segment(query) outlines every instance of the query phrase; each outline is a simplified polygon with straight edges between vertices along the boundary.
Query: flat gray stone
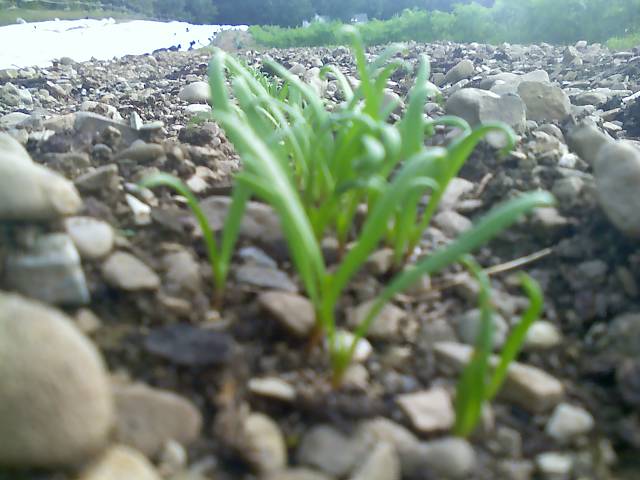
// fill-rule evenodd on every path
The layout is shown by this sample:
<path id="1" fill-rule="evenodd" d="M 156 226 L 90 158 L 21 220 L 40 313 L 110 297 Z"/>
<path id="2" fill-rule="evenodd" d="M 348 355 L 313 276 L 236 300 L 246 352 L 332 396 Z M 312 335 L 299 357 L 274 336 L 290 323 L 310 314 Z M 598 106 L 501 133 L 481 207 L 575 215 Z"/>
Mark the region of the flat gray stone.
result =
<path id="1" fill-rule="evenodd" d="M 524 81 L 518 85 L 518 94 L 524 102 L 526 106 L 526 117 L 528 120 L 541 121 L 564 121 L 571 113 L 571 103 L 567 94 L 560 88 L 549 83 L 534 81 Z"/>
<path id="2" fill-rule="evenodd" d="M 128 291 L 151 290 L 157 289 L 160 285 L 160 278 L 154 271 L 136 257 L 128 253 L 121 251 L 117 251 L 110 255 L 102 266 L 102 273 L 107 283 L 113 287 Z"/>
<path id="3" fill-rule="evenodd" d="M 303 437 L 297 452 L 298 463 L 318 470 L 332 476 L 341 478 L 349 474 L 357 466 L 361 464 L 371 446 L 371 438 L 363 438 L 359 441 L 348 437 L 328 425 L 319 425 L 308 430 Z"/>
<path id="4" fill-rule="evenodd" d="M 458 63 L 447 72 L 441 84 L 453 84 L 458 82 L 458 81 L 472 77 L 475 73 L 474 63 L 466 58 Z"/>
<path id="5" fill-rule="evenodd" d="M 81 257 L 87 259 L 95 259 L 103 257 L 112 251 L 114 243 L 115 237 L 112 226 L 103 221 L 90 217 L 70 217 L 65 220 L 65 228 L 79 252 Z"/>
<path id="6" fill-rule="evenodd" d="M 268 291 L 259 294 L 258 299 L 259 304 L 276 320 L 286 329 L 293 334 L 301 338 L 305 338 L 309 336 L 313 330 L 316 324 L 315 313 L 313 306 L 308 299 L 297 294 L 293 293 L 278 291 Z"/>
<path id="7" fill-rule="evenodd" d="M 525 105 L 518 95 L 512 94 L 505 94 L 501 96 L 493 92 L 472 88 L 465 88 L 457 91 L 448 98 L 445 108 L 447 114 L 459 116 L 467 121 L 470 125 L 475 126 L 483 123 L 501 121 L 506 123 L 517 131 L 524 131 L 526 119 L 525 112 Z"/>
<path id="8" fill-rule="evenodd" d="M 90 297 L 79 255 L 70 237 L 65 234 L 47 234 L 37 238 L 33 246 L 28 250 L 11 252 L 6 256 L 5 273 L 7 285 L 19 292 L 30 297 L 52 304 L 83 305 L 89 302 Z"/>
<path id="9" fill-rule="evenodd" d="M 138 132 L 132 128 L 125 122 L 121 120 L 116 120 L 91 112 L 76 112 L 74 120 L 74 128 L 78 134 L 82 135 L 89 139 L 99 138 L 108 127 L 114 128 L 120 133 L 122 142 L 126 144 L 130 144 L 138 138 Z"/>
<path id="10" fill-rule="evenodd" d="M 115 437 L 118 442 L 134 448 L 151 457 L 158 455 L 167 441 L 173 440 L 187 446 L 199 437 L 203 420 L 199 411 L 189 400 L 172 392 L 153 388 L 143 384 L 133 384 L 131 385 L 115 385 L 113 391 L 116 409 L 116 422 Z"/>
<path id="11" fill-rule="evenodd" d="M 453 426 L 455 419 L 455 415 L 450 395 L 446 389 L 439 387 L 435 387 L 429 390 L 400 395 L 397 398 L 397 402 L 408 418 L 414 429 L 422 433 L 433 433 L 439 431 L 445 431 L 449 429 Z"/>
<path id="12" fill-rule="evenodd" d="M 101 192 L 104 190 L 114 190 L 119 185 L 118 166 L 115 164 L 108 164 L 89 171 L 76 178 L 74 183 L 80 191 L 88 193 L 96 193 Z"/>
<path id="13" fill-rule="evenodd" d="M 243 265 L 235 270 L 235 277 L 238 282 L 257 287 L 279 290 L 293 293 L 297 292 L 298 288 L 291 280 L 286 273 L 276 269 L 250 265 Z"/>

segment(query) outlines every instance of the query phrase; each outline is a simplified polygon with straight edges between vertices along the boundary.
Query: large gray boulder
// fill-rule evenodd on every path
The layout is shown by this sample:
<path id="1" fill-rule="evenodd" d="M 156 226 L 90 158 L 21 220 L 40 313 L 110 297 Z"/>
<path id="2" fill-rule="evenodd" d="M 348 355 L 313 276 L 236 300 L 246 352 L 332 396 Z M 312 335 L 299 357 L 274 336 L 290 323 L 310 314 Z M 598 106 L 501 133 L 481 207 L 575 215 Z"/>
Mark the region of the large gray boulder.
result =
<path id="1" fill-rule="evenodd" d="M 541 121 L 563 121 L 571 114 L 571 103 L 569 97 L 561 88 L 546 82 L 534 81 L 523 81 L 518 86 L 518 94 L 524 102 L 526 106 L 526 116 L 528 120 Z"/>
<path id="2" fill-rule="evenodd" d="M 600 150 L 603 146 L 614 141 L 612 138 L 603 133 L 597 128 L 591 125 L 582 125 L 572 129 L 567 136 L 567 141 L 570 149 L 590 165 L 593 166 Z"/>
<path id="3" fill-rule="evenodd" d="M 79 332 L 68 317 L 56 310 L 18 295 L 0 292 L 0 424 L 2 432 L 0 436 L 0 466 L 37 467 L 71 466 L 86 460 L 102 449 L 106 443 L 113 423 L 113 403 L 106 369 L 98 352 L 91 342 Z"/>
<path id="4" fill-rule="evenodd" d="M 610 221 L 624 234 L 633 238 L 640 238 L 640 192 L 640 150 L 626 142 L 612 142 L 606 144 L 599 149 L 594 166 L 594 174 L 599 203 Z"/>
<path id="5" fill-rule="evenodd" d="M 525 105 L 518 95 L 512 94 L 499 95 L 489 91 L 473 88 L 466 88 L 457 91 L 447 99 L 445 108 L 447 114 L 460 117 L 467 121 L 471 126 L 475 126 L 486 123 L 500 121 L 512 127 L 515 131 L 520 132 L 524 130 L 526 124 Z M 501 146 L 504 141 L 501 134 L 489 136 L 490 143 L 495 146 Z"/>

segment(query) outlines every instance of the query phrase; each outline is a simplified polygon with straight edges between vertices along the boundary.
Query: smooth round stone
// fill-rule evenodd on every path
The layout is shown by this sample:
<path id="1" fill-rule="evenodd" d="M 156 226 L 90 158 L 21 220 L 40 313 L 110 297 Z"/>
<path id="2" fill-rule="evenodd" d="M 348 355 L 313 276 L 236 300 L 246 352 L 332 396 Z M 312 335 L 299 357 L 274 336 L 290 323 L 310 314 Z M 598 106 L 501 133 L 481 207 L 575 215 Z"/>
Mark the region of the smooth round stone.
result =
<path id="1" fill-rule="evenodd" d="M 595 161 L 594 174 L 600 205 L 611 222 L 624 234 L 633 238 L 640 238 L 640 197 L 637 192 L 640 187 L 640 150 L 629 143 L 623 142 L 607 143 L 599 150 Z"/>
<path id="2" fill-rule="evenodd" d="M 102 272 L 107 283 L 116 288 L 132 291 L 143 290 L 152 290 L 157 289 L 160 285 L 160 279 L 158 275 L 144 263 L 134 256 L 126 252 L 118 251 L 109 256 L 102 266 Z"/>
<path id="3" fill-rule="evenodd" d="M 111 447 L 99 458 L 90 465 L 82 474 L 78 480 L 160 480 L 160 476 L 151 463 L 146 457 L 136 450 L 123 445 L 116 445 Z"/>
<path id="4" fill-rule="evenodd" d="M 191 104 L 186 107 L 185 108 L 186 112 L 191 114 L 208 113 L 212 110 L 210 106 L 205 104 Z"/>
<path id="5" fill-rule="evenodd" d="M 22 467 L 44 467 L 71 466 L 84 461 L 99 451 L 107 443 L 113 422 L 113 403 L 106 368 L 100 355 L 92 343 L 79 332 L 68 317 L 56 310 L 18 295 L 0 292 L 0 423 L 3 433 L 0 437 L 0 465 Z"/>
<path id="6" fill-rule="evenodd" d="M 269 417 L 260 413 L 252 413 L 246 419 L 243 426 L 244 433 L 247 440 L 241 453 L 252 465 L 256 471 L 263 473 L 268 473 L 281 470 L 287 465 L 287 450 L 284 436 L 278 425 Z"/>
<path id="7" fill-rule="evenodd" d="M 178 95 L 179 99 L 190 103 L 205 103 L 209 101 L 210 97 L 209 83 L 201 81 L 197 81 L 183 87 L 180 91 Z"/>
<path id="8" fill-rule="evenodd" d="M 562 443 L 565 443 L 576 437 L 587 434 L 594 427 L 594 418 L 589 412 L 582 408 L 565 403 L 560 403 L 554 410 L 546 426 L 545 431 L 549 436 Z"/>
<path id="9" fill-rule="evenodd" d="M 524 348 L 532 350 L 538 349 L 542 350 L 552 348 L 560 344 L 562 339 L 562 335 L 554 324 L 546 321 L 538 321 L 533 323 L 528 331 L 525 339 Z"/>
<path id="10" fill-rule="evenodd" d="M 81 257 L 85 259 L 95 259 L 100 258 L 108 254 L 113 248 L 115 235 L 112 228 L 108 223 L 89 217 L 70 217 L 65 220 L 65 228 L 79 252 Z"/>
<path id="11" fill-rule="evenodd" d="M 19 142 L 6 133 L 0 133 L 0 220 L 49 220 L 76 213 L 81 207 L 82 201 L 77 191 L 72 183 L 60 175 L 41 165 L 33 163 L 29 155 Z"/>
<path id="12" fill-rule="evenodd" d="M 149 456 L 155 456 L 159 454 L 166 443 L 171 440 L 177 441 L 183 445 L 188 445 L 199 437 L 202 424 L 202 417 L 199 411 L 190 401 L 172 392 L 149 387 L 143 384 L 115 386 L 114 390 L 116 409 L 116 437 L 119 442 L 134 447 Z"/>

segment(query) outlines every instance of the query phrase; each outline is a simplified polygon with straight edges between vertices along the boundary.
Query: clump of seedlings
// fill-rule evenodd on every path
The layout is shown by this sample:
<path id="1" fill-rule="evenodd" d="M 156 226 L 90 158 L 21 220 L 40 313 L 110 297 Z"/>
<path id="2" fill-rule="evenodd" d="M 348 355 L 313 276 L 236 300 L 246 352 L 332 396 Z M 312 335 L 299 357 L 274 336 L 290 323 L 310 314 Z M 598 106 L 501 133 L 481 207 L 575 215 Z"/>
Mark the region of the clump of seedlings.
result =
<path id="1" fill-rule="evenodd" d="M 459 118 L 426 119 L 423 112 L 425 100 L 438 92 L 428 81 L 429 63 L 423 58 L 403 119 L 393 125 L 389 117 L 398 104 L 385 100 L 387 80 L 401 63 L 395 58 L 401 47 L 392 47 L 368 64 L 357 32 L 351 30 L 360 83 L 354 91 L 342 73 L 330 66 L 322 73 L 333 75 L 341 86 L 346 101 L 337 108 L 329 109 L 315 90 L 278 64 L 266 60 L 266 65 L 288 85 L 286 98 L 275 98 L 254 75 L 232 57 L 219 50 L 212 59 L 209 75 L 215 119 L 222 127 L 242 158 L 244 168 L 235 176 L 236 188 L 251 193 L 271 205 L 279 216 L 293 262 L 306 292 L 315 309 L 318 328 L 327 338 L 334 385 L 339 385 L 357 346 L 386 302 L 425 275 L 432 274 L 460 260 L 535 208 L 553 204 L 552 195 L 541 191 L 524 194 L 494 208 L 458 239 L 401 269 L 377 297 L 350 342 L 345 342 L 336 328 L 336 307 L 341 295 L 355 274 L 360 271 L 372 252 L 384 242 L 392 245 L 400 263 L 410 255 L 430 221 L 448 184 L 469 157 L 476 144 L 490 132 L 501 131 L 512 146 L 516 135 L 503 124 L 484 125 L 474 129 Z M 439 123 L 458 126 L 460 133 L 447 147 L 425 147 L 425 137 Z M 350 242 L 339 263 L 329 269 L 322 254 L 321 241 L 326 235 L 335 235 L 343 246 Z M 356 212 L 360 204 L 366 205 L 366 218 L 359 229 L 353 228 Z M 420 202 L 428 193 L 429 199 L 425 208 L 420 208 Z"/>

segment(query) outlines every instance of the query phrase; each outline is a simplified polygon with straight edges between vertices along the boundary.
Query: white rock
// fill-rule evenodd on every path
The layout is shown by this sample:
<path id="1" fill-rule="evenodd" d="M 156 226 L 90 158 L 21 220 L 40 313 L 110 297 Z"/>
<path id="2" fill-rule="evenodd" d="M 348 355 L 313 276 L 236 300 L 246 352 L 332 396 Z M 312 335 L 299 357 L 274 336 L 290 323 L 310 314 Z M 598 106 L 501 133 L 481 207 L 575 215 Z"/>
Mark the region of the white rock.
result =
<path id="1" fill-rule="evenodd" d="M 555 325 L 547 321 L 540 320 L 533 323 L 528 330 L 523 347 L 528 350 L 538 350 L 549 349 L 558 346 L 562 340 L 562 335 Z"/>
<path id="2" fill-rule="evenodd" d="M 469 474 L 476 468 L 476 456 L 473 447 L 464 439 L 451 437 L 430 441 L 422 444 L 423 458 L 422 462 L 429 470 L 437 474 L 436 478 L 457 479 L 468 478 Z"/>
<path id="3" fill-rule="evenodd" d="M 263 474 L 281 470 L 287 465 L 287 450 L 283 434 L 278 425 L 269 417 L 260 413 L 252 413 L 246 419 L 243 426 L 244 433 L 247 439 L 247 443 L 244 447 L 244 456 L 252 465 L 257 471 Z"/>
<path id="4" fill-rule="evenodd" d="M 113 228 L 106 222 L 90 217 L 70 217 L 65 220 L 65 228 L 79 252 L 82 258 L 89 259 L 93 259 L 100 258 L 108 254 L 112 250 L 115 238 Z"/>
<path id="5" fill-rule="evenodd" d="M 253 378 L 248 383 L 248 390 L 255 395 L 276 399 L 287 402 L 291 402 L 295 400 L 296 396 L 296 392 L 293 386 L 281 379 L 276 377 L 267 377 L 263 378 Z"/>
<path id="6" fill-rule="evenodd" d="M 414 428 L 421 433 L 431 433 L 450 429 L 453 425 L 455 420 L 455 415 L 452 404 L 450 395 L 447 390 L 441 387 L 436 387 L 426 391 L 422 391 L 398 396 L 397 401 L 401 409 L 405 412 Z"/>
<path id="7" fill-rule="evenodd" d="M 102 272 L 105 279 L 111 286 L 125 290 L 129 290 L 134 291 L 138 290 L 157 289 L 160 285 L 160 279 L 157 274 L 141 261 L 127 252 L 117 251 L 110 255 L 102 266 Z"/>
<path id="8" fill-rule="evenodd" d="M 400 308 L 388 302 L 376 317 L 365 336 L 371 339 L 385 340 L 398 339 L 400 334 L 400 328 L 403 321 L 407 316 L 406 312 Z M 359 305 L 352 310 L 348 316 L 349 326 L 355 330 L 365 318 L 371 307 L 375 303 L 375 299 Z"/>
<path id="9" fill-rule="evenodd" d="M 160 472 L 163 477 L 173 477 L 188 466 L 188 455 L 184 446 L 178 442 L 169 439 L 163 446 L 160 454 L 158 463 Z"/>
<path id="10" fill-rule="evenodd" d="M 190 103 L 205 103 L 209 101 L 210 97 L 210 92 L 208 83 L 201 81 L 197 81 L 183 87 L 180 91 L 178 95 L 179 99 Z"/>
<path id="11" fill-rule="evenodd" d="M 125 197 L 133 215 L 134 223 L 137 225 L 147 225 L 151 224 L 151 207 L 145 203 L 141 201 L 134 196 L 130 194 L 126 194 Z"/>
<path id="12" fill-rule="evenodd" d="M 56 173 L 41 165 L 33 163 L 29 155 L 19 143 L 8 134 L 0 132 L 0 220 L 18 220 L 22 221 L 37 220 L 48 220 L 76 213 L 82 207 L 82 202 L 78 193 L 72 183 Z"/>
<path id="13" fill-rule="evenodd" d="M 203 114 L 210 113 L 212 109 L 211 110 L 211 106 L 204 104 L 191 104 L 186 107 L 185 108 L 186 112 L 192 114 Z"/>
<path id="14" fill-rule="evenodd" d="M 471 229 L 473 225 L 471 221 L 466 217 L 452 210 L 448 210 L 446 211 L 442 211 L 436 214 L 433 219 L 433 223 L 445 233 L 449 238 L 454 238 Z"/>
<path id="15" fill-rule="evenodd" d="M 544 480 L 569 480 L 573 465 L 573 460 L 571 456 L 567 454 L 555 452 L 548 452 L 537 455 L 536 459 L 536 466 L 541 475 Z"/>
<path id="16" fill-rule="evenodd" d="M 366 338 L 362 338 L 357 342 L 353 358 L 353 361 L 359 362 L 363 362 L 367 360 L 373 351 L 373 348 Z M 356 337 L 353 334 L 345 330 L 337 330 L 335 333 L 335 338 L 336 344 L 341 346 L 341 348 L 349 348 Z"/>
<path id="17" fill-rule="evenodd" d="M 373 449 L 351 478 L 351 480 L 400 480 L 401 476 L 400 465 L 397 452 L 391 444 L 384 442 L 379 442 Z"/>
<path id="18" fill-rule="evenodd" d="M 160 477 L 153 466 L 145 456 L 133 449 L 122 445 L 115 445 L 110 448 L 97 460 L 86 469 L 77 480 L 160 480 Z"/>
<path id="19" fill-rule="evenodd" d="M 76 328 L 68 317 L 56 310 L 14 294 L 0 293 L 0 424 L 4 433 L 0 436 L 0 466 L 39 467 L 70 466 L 83 461 L 99 451 L 106 444 L 113 422 L 113 404 L 105 366 L 96 348 Z"/>
<path id="20" fill-rule="evenodd" d="M 547 434 L 559 442 L 564 443 L 569 441 L 577 436 L 584 435 L 591 431 L 594 425 L 594 420 L 591 414 L 583 408 L 578 407 L 565 403 L 557 405 L 547 423 L 545 430 Z"/>

